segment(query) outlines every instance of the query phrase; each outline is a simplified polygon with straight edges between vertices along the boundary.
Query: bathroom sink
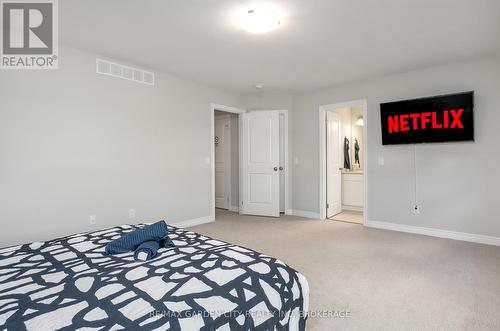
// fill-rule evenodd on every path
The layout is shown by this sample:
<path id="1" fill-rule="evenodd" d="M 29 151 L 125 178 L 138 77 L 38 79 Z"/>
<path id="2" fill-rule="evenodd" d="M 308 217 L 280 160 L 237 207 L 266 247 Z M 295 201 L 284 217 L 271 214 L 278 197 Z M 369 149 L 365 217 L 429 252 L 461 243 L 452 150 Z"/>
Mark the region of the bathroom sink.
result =
<path id="1" fill-rule="evenodd" d="M 342 173 L 345 174 L 363 174 L 363 170 L 343 170 Z"/>

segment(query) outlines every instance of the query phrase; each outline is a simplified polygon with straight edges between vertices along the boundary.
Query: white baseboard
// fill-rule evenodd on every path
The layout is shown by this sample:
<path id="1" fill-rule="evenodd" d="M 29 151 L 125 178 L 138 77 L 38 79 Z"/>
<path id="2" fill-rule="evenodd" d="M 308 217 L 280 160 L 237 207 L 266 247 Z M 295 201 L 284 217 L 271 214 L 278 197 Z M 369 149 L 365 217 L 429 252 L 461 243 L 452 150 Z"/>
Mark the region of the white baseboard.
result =
<path id="1" fill-rule="evenodd" d="M 319 213 L 308 211 L 298 210 L 294 209 L 292 210 L 288 210 L 287 213 L 288 214 L 301 217 L 313 219 L 319 219 L 320 217 Z"/>
<path id="2" fill-rule="evenodd" d="M 359 212 L 363 212 L 363 208 L 362 206 L 360 207 L 356 206 L 342 205 L 342 210 L 352 211 Z"/>
<path id="3" fill-rule="evenodd" d="M 500 246 L 500 238 L 491 236 L 452 231 L 432 228 L 422 227 L 385 222 L 366 220 L 364 224 L 365 226 L 375 228 L 395 231 L 418 234 L 442 238 L 471 242 L 491 245 Z"/>
<path id="4" fill-rule="evenodd" d="M 190 227 L 207 223 L 214 222 L 215 220 L 214 216 L 210 215 L 211 216 L 207 216 L 194 219 L 181 221 L 169 223 L 173 226 L 181 228 L 186 228 Z"/>
<path id="5" fill-rule="evenodd" d="M 239 212 L 239 207 L 237 206 L 230 206 L 228 210 L 231 212 Z"/>

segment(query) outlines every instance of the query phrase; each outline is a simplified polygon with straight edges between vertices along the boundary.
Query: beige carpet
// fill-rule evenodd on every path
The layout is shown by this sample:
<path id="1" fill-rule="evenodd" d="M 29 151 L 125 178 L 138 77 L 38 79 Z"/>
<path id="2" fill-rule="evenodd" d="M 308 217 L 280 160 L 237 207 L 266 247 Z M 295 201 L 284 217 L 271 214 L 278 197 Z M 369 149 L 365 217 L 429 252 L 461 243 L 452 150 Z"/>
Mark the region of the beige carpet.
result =
<path id="1" fill-rule="evenodd" d="M 194 231 L 237 244 L 280 258 L 307 277 L 311 290 L 311 311 L 349 309 L 351 316 L 347 318 L 311 318 L 308 322 L 308 331 L 354 330 L 500 330 L 500 247 L 490 246 L 368 228 L 359 225 L 339 222 L 311 220 L 295 217 L 270 218 L 243 216 L 225 211 L 217 211 L 216 222 L 193 227 Z"/>
<path id="2" fill-rule="evenodd" d="M 342 212 L 338 214 L 331 217 L 330 216 L 330 220 L 346 222 L 361 224 L 363 224 L 363 213 L 359 212 L 349 211 L 342 211 Z"/>

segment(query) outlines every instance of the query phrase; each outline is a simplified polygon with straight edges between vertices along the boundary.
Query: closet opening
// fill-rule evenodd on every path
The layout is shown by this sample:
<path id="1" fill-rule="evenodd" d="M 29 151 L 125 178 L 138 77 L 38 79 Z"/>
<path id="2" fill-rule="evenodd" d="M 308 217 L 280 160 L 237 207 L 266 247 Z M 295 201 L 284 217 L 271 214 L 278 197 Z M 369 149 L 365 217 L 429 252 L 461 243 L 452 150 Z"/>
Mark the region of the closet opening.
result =
<path id="1" fill-rule="evenodd" d="M 215 160 L 215 208 L 238 212 L 239 172 L 239 163 L 238 114 L 217 110 L 214 111 L 214 140 Z"/>

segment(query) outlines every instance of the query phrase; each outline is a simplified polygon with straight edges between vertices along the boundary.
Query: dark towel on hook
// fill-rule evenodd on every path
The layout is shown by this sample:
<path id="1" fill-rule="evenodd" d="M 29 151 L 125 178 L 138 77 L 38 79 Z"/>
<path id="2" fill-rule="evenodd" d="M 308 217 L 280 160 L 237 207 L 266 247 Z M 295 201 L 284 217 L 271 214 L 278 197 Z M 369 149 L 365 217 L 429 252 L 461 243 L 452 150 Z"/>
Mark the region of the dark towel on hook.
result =
<path id="1" fill-rule="evenodd" d="M 105 248 L 105 253 L 109 255 L 112 254 L 118 254 L 133 251 L 141 244 L 148 241 L 164 242 L 171 243 L 170 239 L 168 237 L 168 231 L 166 223 L 163 220 L 150 225 L 147 225 L 143 227 L 128 233 L 121 237 L 108 243 Z"/>
<path id="2" fill-rule="evenodd" d="M 355 147 L 354 145 L 355 153 L 355 164 L 358 164 L 359 167 L 360 165 L 359 153 L 360 147 L 357 139 L 355 139 Z"/>
<path id="3" fill-rule="evenodd" d="M 346 136 L 344 139 L 344 168 L 346 169 L 350 169 L 351 167 L 350 163 L 349 148 L 349 141 Z"/>

